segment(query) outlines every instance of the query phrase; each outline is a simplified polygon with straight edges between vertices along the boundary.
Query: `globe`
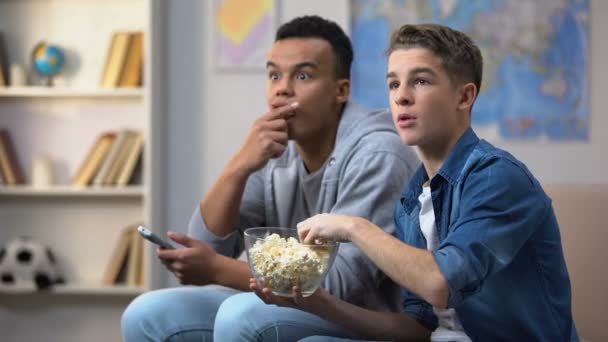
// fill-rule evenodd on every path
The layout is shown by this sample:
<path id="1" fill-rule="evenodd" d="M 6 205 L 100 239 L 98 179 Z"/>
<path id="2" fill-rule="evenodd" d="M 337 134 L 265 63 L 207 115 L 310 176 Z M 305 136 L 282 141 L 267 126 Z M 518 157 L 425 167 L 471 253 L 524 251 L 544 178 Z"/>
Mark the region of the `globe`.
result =
<path id="1" fill-rule="evenodd" d="M 63 51 L 58 47 L 54 45 L 50 45 L 45 42 L 41 42 L 36 45 L 32 53 L 32 63 L 35 70 L 42 76 L 50 77 L 59 73 L 64 65 L 65 59 Z"/>

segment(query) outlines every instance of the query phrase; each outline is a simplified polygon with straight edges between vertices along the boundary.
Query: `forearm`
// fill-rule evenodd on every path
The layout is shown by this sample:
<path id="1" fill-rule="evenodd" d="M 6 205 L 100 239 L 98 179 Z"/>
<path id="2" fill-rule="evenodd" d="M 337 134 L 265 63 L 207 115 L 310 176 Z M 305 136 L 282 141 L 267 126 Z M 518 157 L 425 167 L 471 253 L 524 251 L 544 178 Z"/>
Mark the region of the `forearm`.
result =
<path id="1" fill-rule="evenodd" d="M 431 251 L 410 246 L 398 240 L 370 222 L 363 219 L 355 219 L 351 241 L 357 245 L 370 259 L 392 279 L 403 287 L 416 294 L 434 306 L 443 308 L 447 306 L 449 291 L 447 283 Z"/>
<path id="2" fill-rule="evenodd" d="M 241 168 L 235 156 L 228 164 L 201 203 L 200 209 L 209 230 L 219 237 L 223 237 L 231 233 L 238 223 L 239 211 L 241 200 L 247 180 L 250 174 L 249 170 Z"/>
<path id="3" fill-rule="evenodd" d="M 214 275 L 213 283 L 243 291 L 250 291 L 249 280 L 252 276 L 247 262 L 220 255 L 218 254 L 213 264 L 214 270 L 212 271 Z"/>
<path id="4" fill-rule="evenodd" d="M 324 291 L 318 297 L 306 310 L 318 316 L 335 323 L 363 337 L 378 340 L 388 340 L 399 341 L 406 340 L 410 341 L 423 340 L 428 341 L 430 337 L 430 331 L 410 317 L 402 313 L 372 311 L 349 303 L 341 300 Z"/>

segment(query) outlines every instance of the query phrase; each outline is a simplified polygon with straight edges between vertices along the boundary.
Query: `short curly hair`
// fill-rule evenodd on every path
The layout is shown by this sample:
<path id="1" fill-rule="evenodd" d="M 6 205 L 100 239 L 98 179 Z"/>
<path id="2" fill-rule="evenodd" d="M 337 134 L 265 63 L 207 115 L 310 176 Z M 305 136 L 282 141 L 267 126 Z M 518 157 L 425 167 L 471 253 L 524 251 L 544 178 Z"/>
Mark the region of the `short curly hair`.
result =
<path id="1" fill-rule="evenodd" d="M 314 15 L 312 16 L 304 16 L 298 17 L 280 26 L 275 37 L 275 42 L 286 39 L 295 38 L 319 38 L 329 42 L 336 57 L 336 65 L 335 76 L 339 79 L 350 79 L 350 71 L 353 58 L 353 50 L 351 42 L 349 38 L 339 25 L 332 21 Z"/>
<path id="2" fill-rule="evenodd" d="M 389 54 L 399 49 L 422 48 L 430 50 L 437 56 L 441 58 L 443 65 L 452 81 L 461 82 L 473 82 L 476 86 L 479 93 L 482 80 L 483 59 L 480 50 L 470 38 L 465 34 L 461 32 L 442 25 L 434 24 L 423 24 L 413 25 L 407 24 L 402 26 L 391 35 L 390 44 L 386 54 Z"/>

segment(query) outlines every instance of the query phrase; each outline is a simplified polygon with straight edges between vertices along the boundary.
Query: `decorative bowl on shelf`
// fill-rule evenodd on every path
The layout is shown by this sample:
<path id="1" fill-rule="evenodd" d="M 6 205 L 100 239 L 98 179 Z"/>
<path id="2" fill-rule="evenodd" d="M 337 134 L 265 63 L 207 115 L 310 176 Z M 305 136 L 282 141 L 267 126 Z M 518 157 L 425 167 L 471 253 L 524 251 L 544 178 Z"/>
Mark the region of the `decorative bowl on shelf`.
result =
<path id="1" fill-rule="evenodd" d="M 311 245 L 300 244 L 296 229 L 272 227 L 258 227 L 247 229 L 244 233 L 245 245 L 250 269 L 258 284 L 262 287 L 270 288 L 275 295 L 285 296 L 289 297 L 293 296 L 292 290 L 294 286 L 298 286 L 304 297 L 311 295 L 318 289 L 334 262 L 339 246 L 337 242 L 327 242 Z"/>

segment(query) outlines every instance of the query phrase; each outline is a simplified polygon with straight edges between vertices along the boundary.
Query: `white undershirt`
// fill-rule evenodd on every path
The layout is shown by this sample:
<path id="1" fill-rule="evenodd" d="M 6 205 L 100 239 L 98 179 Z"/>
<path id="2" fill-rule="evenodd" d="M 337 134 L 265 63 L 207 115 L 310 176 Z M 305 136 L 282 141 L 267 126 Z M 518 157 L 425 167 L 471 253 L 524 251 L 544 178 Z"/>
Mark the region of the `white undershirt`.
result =
<path id="1" fill-rule="evenodd" d="M 471 341 L 464 331 L 455 311 L 453 308 L 444 309 L 433 307 L 433 310 L 438 319 L 438 326 L 431 336 L 431 341 L 463 341 Z M 421 205 L 421 209 L 419 215 L 420 227 L 427 243 L 427 250 L 433 251 L 437 250 L 439 243 L 438 235 L 436 227 L 434 211 L 431 194 L 431 190 L 429 186 L 423 186 L 422 191 L 418 199 Z"/>

